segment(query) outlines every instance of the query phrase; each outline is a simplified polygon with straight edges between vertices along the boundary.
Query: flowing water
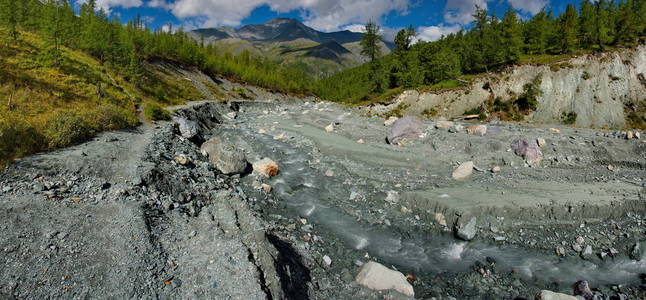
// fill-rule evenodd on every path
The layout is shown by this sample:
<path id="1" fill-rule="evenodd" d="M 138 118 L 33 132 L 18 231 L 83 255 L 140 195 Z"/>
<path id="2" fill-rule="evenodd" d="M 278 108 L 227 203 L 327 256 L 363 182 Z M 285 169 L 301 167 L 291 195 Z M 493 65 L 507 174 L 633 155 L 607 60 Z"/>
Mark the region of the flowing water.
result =
<path id="1" fill-rule="evenodd" d="M 287 207 L 286 216 L 296 214 L 305 217 L 321 231 L 335 236 L 344 242 L 347 247 L 367 252 L 382 262 L 421 274 L 435 274 L 449 272 L 465 272 L 477 262 L 493 258 L 499 271 L 512 272 L 526 281 L 573 283 L 578 280 L 588 280 L 592 285 L 621 284 L 633 284 L 639 282 L 639 274 L 646 272 L 646 259 L 638 261 L 618 257 L 604 262 L 600 265 L 576 258 L 562 258 L 525 249 L 509 247 L 501 247 L 481 242 L 464 242 L 445 235 L 435 235 L 423 232 L 411 233 L 405 229 L 373 227 L 344 212 L 333 204 L 333 199 L 349 199 L 350 191 L 338 178 L 324 176 L 321 172 L 310 167 L 309 162 L 312 158 L 303 150 L 268 136 L 254 133 L 250 130 L 240 129 L 246 140 L 255 140 L 255 151 L 280 163 L 280 175 L 265 181 L 272 186 L 275 198 Z"/>

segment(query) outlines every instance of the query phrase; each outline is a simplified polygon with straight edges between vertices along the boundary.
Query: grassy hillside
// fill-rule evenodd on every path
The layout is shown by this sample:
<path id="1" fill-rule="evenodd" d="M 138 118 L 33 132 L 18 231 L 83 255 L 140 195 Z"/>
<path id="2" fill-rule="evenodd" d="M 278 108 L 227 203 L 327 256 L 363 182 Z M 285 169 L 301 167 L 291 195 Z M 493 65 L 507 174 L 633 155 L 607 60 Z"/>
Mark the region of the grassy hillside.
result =
<path id="1" fill-rule="evenodd" d="M 47 46 L 42 37 L 33 33 L 21 32 L 19 41 L 12 41 L 6 28 L 0 26 L 0 123 L 0 165 L 4 165 L 10 160 L 40 151 L 55 149 L 83 141 L 101 131 L 121 129 L 134 126 L 139 123 L 136 109 L 139 104 L 149 108 L 182 103 L 188 100 L 201 98 L 200 94 L 188 81 L 164 74 L 149 67 L 145 68 L 141 88 L 136 88 L 125 80 L 123 75 L 82 52 L 62 47 L 62 59 L 55 66 L 41 58 Z"/>

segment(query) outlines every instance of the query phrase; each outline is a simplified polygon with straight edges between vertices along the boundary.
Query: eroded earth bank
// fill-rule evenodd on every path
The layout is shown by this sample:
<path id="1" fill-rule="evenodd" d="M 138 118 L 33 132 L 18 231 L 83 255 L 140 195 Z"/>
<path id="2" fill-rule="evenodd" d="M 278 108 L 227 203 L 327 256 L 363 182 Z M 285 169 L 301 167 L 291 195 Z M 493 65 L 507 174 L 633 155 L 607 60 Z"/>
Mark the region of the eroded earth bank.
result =
<path id="1" fill-rule="evenodd" d="M 645 179 L 646 147 L 641 133 L 569 128 L 530 127 L 511 123 L 483 124 L 404 119 L 386 126 L 383 119 L 364 117 L 352 109 L 329 103 L 294 99 L 290 101 L 204 102 L 176 108 L 174 121 L 145 126 L 133 131 L 106 133 L 84 144 L 19 160 L 0 174 L 0 298 L 76 298 L 347 299 L 535 299 L 578 299 L 643 299 L 646 295 L 646 259 L 643 252 L 646 229 Z"/>

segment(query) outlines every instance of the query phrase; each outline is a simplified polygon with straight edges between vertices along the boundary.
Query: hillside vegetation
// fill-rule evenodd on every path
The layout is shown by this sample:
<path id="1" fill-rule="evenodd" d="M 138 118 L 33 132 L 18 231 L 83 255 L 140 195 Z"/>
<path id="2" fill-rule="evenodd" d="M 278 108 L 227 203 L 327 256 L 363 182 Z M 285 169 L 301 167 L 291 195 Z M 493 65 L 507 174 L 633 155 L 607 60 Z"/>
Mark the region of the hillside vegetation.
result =
<path id="1" fill-rule="evenodd" d="M 299 70 L 283 68 L 268 60 L 247 56 L 215 55 L 215 48 L 202 45 L 182 33 L 152 32 L 137 19 L 123 26 L 117 19 L 109 20 L 104 12 L 96 10 L 96 1 L 90 0 L 81 7 L 79 16 L 75 14 L 67 1 L 50 0 L 43 2 L 36 0 L 17 1 L 11 0 L 0 0 L 0 165 L 5 165 L 10 160 L 40 151 L 63 147 L 86 140 L 98 132 L 132 127 L 138 124 L 136 107 L 140 105 L 148 118 L 167 118 L 162 107 L 202 98 L 201 94 L 186 80 L 181 80 L 150 67 L 149 62 L 158 60 L 195 68 L 213 76 L 218 75 L 283 92 L 303 93 L 308 91 L 308 77 Z"/>
<path id="2" fill-rule="evenodd" d="M 316 94 L 325 99 L 350 104 L 364 104 L 384 101 L 403 89 L 434 89 L 440 86 L 456 87 L 468 83 L 471 76 L 500 69 L 513 64 L 549 64 L 559 69 L 561 60 L 577 54 L 606 51 L 618 47 L 633 47 L 644 40 L 646 33 L 646 0 L 600 1 L 594 2 L 583 0 L 578 11 L 574 5 L 568 5 L 566 11 L 558 17 L 554 17 L 552 12 L 544 10 L 526 21 L 520 19 L 512 8 L 500 19 L 479 8 L 474 16 L 475 21 L 471 29 L 446 36 L 436 42 L 421 42 L 411 45 L 414 33 L 409 30 L 402 30 L 395 41 L 396 47 L 393 53 L 356 68 L 347 70 L 317 82 Z"/>

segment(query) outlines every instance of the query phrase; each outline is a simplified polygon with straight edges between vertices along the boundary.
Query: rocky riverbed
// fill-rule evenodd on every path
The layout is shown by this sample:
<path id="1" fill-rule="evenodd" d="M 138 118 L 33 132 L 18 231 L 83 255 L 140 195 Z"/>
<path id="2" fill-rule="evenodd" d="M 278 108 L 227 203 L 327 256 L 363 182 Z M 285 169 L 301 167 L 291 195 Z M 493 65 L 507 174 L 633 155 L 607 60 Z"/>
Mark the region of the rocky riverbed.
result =
<path id="1" fill-rule="evenodd" d="M 106 133 L 83 145 L 18 160 L 0 175 L 0 266 L 0 298 L 86 298 L 347 299 L 563 299 L 576 294 L 585 299 L 641 299 L 646 297 L 645 212 L 646 144 L 639 133 L 569 128 L 553 128 L 505 123 L 482 124 L 436 120 L 391 120 L 363 117 L 354 110 L 329 103 L 296 100 L 289 102 L 200 103 L 176 108 L 175 121 L 146 126 L 134 131 Z"/>

